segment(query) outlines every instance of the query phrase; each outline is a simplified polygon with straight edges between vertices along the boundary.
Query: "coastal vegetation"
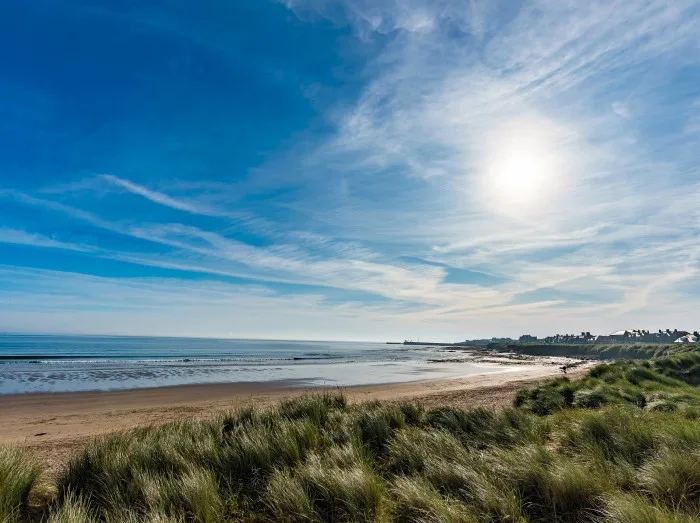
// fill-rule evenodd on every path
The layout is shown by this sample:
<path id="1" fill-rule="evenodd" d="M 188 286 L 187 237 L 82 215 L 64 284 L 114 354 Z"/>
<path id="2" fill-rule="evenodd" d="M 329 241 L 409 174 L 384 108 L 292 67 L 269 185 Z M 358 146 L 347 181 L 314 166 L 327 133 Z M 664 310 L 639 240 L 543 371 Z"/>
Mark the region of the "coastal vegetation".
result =
<path id="1" fill-rule="evenodd" d="M 29 456 L 13 448 L 0 450 L 0 522 L 9 523 L 44 520 L 51 523 L 116 522 L 216 522 L 223 521 L 459 523 L 478 522 L 552 522 L 680 523 L 700 520 L 700 351 L 687 348 L 668 356 L 645 361 L 623 361 L 599 365 L 579 380 L 560 379 L 517 393 L 513 408 L 498 412 L 482 409 L 464 410 L 447 405 L 429 409 L 413 403 L 376 402 L 350 406 L 341 394 L 316 394 L 288 400 L 273 409 L 245 409 L 204 421 L 190 420 L 128 431 L 96 439 L 75 455 L 52 480 L 50 500 L 38 511 L 31 511 L 30 500 L 38 487 L 39 470 Z"/>
<path id="2" fill-rule="evenodd" d="M 24 452 L 16 448 L 0 446 L 0 522 L 4 523 L 23 520 L 28 512 L 28 501 L 29 495 L 41 472 L 39 466 Z"/>
<path id="3" fill-rule="evenodd" d="M 488 350 L 503 353 L 513 353 L 534 356 L 553 356 L 602 360 L 639 359 L 649 359 L 669 356 L 685 350 L 686 346 L 672 343 L 664 344 L 660 343 L 614 344 L 580 344 L 529 342 L 515 342 L 511 343 L 493 343 L 488 345 Z"/>
<path id="4" fill-rule="evenodd" d="M 518 391 L 515 400 L 515 405 L 538 414 L 548 414 L 559 410 L 573 408 L 596 408 L 606 405 L 633 406 L 654 411 L 673 411 L 679 409 L 694 409 L 700 405 L 700 350 L 690 348 L 675 351 L 669 356 L 643 361 L 621 361 L 601 364 L 594 368 L 583 378 L 571 381 L 565 378 L 554 380 L 542 386 Z"/>

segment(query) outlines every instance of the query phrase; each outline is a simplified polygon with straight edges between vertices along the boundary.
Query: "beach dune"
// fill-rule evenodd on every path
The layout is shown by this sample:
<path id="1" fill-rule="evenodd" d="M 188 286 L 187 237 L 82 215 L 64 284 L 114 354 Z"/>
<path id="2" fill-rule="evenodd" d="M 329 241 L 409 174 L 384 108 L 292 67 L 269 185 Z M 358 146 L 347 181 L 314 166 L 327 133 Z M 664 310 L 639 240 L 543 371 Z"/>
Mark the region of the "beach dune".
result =
<path id="1" fill-rule="evenodd" d="M 329 389 L 295 387 L 286 382 L 267 382 L 196 385 L 119 391 L 8 395 L 0 397 L 0 443 L 11 443 L 32 449 L 51 469 L 66 460 L 71 452 L 93 437 L 139 426 L 159 424 L 182 419 L 211 417 L 222 411 L 249 406 L 264 406 L 273 404 L 291 396 Z M 559 367 L 550 365 L 520 366 L 506 372 L 472 375 L 458 379 L 438 379 L 394 384 L 359 386 L 340 389 L 351 402 L 374 400 L 414 400 L 428 405 L 451 404 L 466 407 L 484 406 L 502 408 L 510 405 L 514 393 L 521 387 L 560 375 Z M 573 375 L 585 372 L 589 365 L 576 368 Z"/>

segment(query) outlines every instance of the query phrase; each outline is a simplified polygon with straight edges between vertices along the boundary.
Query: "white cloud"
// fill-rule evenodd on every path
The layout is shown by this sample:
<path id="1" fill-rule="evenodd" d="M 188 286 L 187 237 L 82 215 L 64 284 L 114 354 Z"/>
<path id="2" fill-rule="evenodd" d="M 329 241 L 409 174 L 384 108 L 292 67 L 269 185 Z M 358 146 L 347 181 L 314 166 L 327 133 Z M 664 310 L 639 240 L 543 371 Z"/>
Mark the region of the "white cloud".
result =
<path id="1" fill-rule="evenodd" d="M 320 174 L 325 164 L 340 168 L 349 184 L 365 186 L 367 200 L 355 193 L 352 204 L 317 200 L 312 194 L 306 204 L 319 216 L 338 215 L 331 223 L 339 234 L 345 232 L 376 242 L 409 244 L 415 255 L 457 266 L 485 266 L 515 282 L 498 289 L 509 297 L 518 292 L 553 286 L 564 291 L 584 288 L 600 296 L 600 306 L 626 310 L 638 281 L 661 275 L 670 282 L 694 279 L 694 272 L 677 269 L 697 256 L 689 230 L 698 206 L 685 202 L 698 196 L 697 186 L 687 184 L 689 171 L 700 174 L 690 157 L 677 154 L 690 137 L 664 143 L 664 156 L 650 154 L 655 138 L 643 135 L 644 112 L 631 119 L 630 98 L 655 106 L 655 113 L 692 102 L 676 98 L 673 88 L 657 86 L 655 75 L 666 76 L 700 60 L 695 28 L 700 21 L 696 2 L 624 1 L 614 2 L 524 2 L 521 7 L 490 2 L 417 2 L 411 7 L 433 9 L 434 26 L 428 35 L 398 31 L 371 65 L 373 76 L 356 105 L 343 115 L 332 114 L 338 123 L 338 135 L 321 145 L 314 158 Z M 515 141 L 527 143 L 533 134 L 546 132 L 546 151 L 536 157 L 552 155 L 559 177 L 543 181 L 539 187 L 522 187 L 541 196 L 528 224 L 527 213 L 487 189 L 492 180 L 482 158 L 489 149 L 497 160 L 514 161 L 512 143 L 499 150 L 498 136 L 512 126 L 519 128 Z M 361 32 L 385 32 L 385 26 L 372 27 L 366 23 L 369 13 L 383 12 L 383 19 L 397 20 L 402 12 L 393 1 L 359 2 L 296 2 L 296 9 L 314 9 L 323 16 L 332 11 L 329 6 L 340 4 L 351 12 L 345 19 Z M 552 273 L 552 266 L 527 258 L 550 249 L 575 249 L 571 255 L 556 254 L 564 277 Z M 624 277 L 632 272 L 639 277 L 631 284 Z M 670 284 L 659 291 L 673 296 Z M 653 258 L 663 248 L 665 259 Z M 576 312 L 566 304 L 558 310 Z"/>
<path id="2" fill-rule="evenodd" d="M 468 308 L 439 311 L 408 312 L 390 304 L 373 305 L 356 302 L 337 304 L 327 302 L 321 295 L 283 295 L 261 287 L 168 278 L 106 278 L 54 271 L 0 267 L 0 306 L 5 310 L 0 317 L 0 331 L 92 334 L 97 333 L 123 334 L 126 325 L 130 334 L 182 336 L 216 336 L 308 338 L 311 332 L 316 339 L 395 340 L 418 335 L 422 338 L 453 340 L 468 336 L 515 335 L 526 330 L 541 333 L 580 330 L 579 325 L 594 322 L 600 331 L 610 331 L 620 324 L 643 322 L 645 327 L 655 328 L 667 325 L 692 325 L 693 312 L 677 304 L 662 301 L 632 315 L 609 309 L 601 318 L 602 307 L 585 307 L 573 312 L 563 308 L 561 301 L 551 300 L 519 305 L 496 305 L 473 310 Z"/>
<path id="3" fill-rule="evenodd" d="M 68 242 L 65 242 L 39 234 L 16 229 L 0 228 L 0 243 L 22 245 L 69 250 L 75 251 L 90 252 L 95 250 L 92 247 Z"/>
<path id="4" fill-rule="evenodd" d="M 116 176 L 106 174 L 101 177 L 112 184 L 116 185 L 129 192 L 143 197 L 155 203 L 178 210 L 194 214 L 211 215 L 219 214 L 214 210 L 192 203 L 173 198 L 160 192 L 154 191 L 142 186 Z"/>
<path id="5" fill-rule="evenodd" d="M 283 4 L 303 18 L 319 16 L 338 24 L 351 24 L 361 38 L 371 38 L 373 33 L 390 33 L 394 31 L 401 30 L 419 34 L 430 33 L 436 24 L 436 18 L 440 15 L 444 2 L 438 1 L 431 4 L 414 0 L 373 2 L 368 0 L 352 0 L 345 2 L 330 2 L 323 0 L 280 0 Z"/>
<path id="6" fill-rule="evenodd" d="M 381 340 L 388 336 L 399 338 L 408 330 L 410 324 L 391 305 L 380 307 L 357 303 L 331 304 L 318 294 L 290 295 L 278 294 L 263 287 L 167 278 L 107 278 L 65 272 L 0 266 L 0 307 L 7 310 L 0 316 L 0 331 L 61 333 L 65 332 L 86 334 L 103 333 L 121 334 L 127 325 L 131 334 L 143 334 L 177 336 L 263 337 L 308 338 L 310 333 L 321 339 Z"/>
<path id="7" fill-rule="evenodd" d="M 627 119 L 631 118 L 631 113 L 628 102 L 617 101 L 612 103 L 612 108 L 613 112 L 622 118 Z"/>

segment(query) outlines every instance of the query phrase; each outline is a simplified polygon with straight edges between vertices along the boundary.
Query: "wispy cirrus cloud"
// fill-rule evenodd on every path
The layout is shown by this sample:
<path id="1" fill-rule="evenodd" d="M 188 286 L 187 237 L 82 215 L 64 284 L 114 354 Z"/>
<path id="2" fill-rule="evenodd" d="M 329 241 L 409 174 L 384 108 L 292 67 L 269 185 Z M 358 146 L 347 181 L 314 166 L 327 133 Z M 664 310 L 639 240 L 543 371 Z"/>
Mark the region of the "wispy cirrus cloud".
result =
<path id="1" fill-rule="evenodd" d="M 143 186 L 110 174 L 104 174 L 100 176 L 104 180 L 129 192 L 147 199 L 154 203 L 168 207 L 177 210 L 195 214 L 216 216 L 221 214 L 221 212 L 198 204 L 189 202 L 179 199 L 173 198 L 161 192 L 151 190 Z"/>
<path id="2" fill-rule="evenodd" d="M 61 241 L 39 234 L 17 229 L 0 228 L 0 243 L 8 244 L 25 245 L 29 246 L 60 249 L 83 252 L 93 252 L 95 248 L 85 245 Z"/>
<path id="3" fill-rule="evenodd" d="M 107 224 L 82 211 L 70 210 L 50 204 L 50 208 L 68 212 L 72 216 L 88 219 L 95 225 L 108 227 L 111 231 L 177 249 L 163 256 L 110 252 L 102 255 L 136 264 L 238 278 L 246 278 L 263 283 L 280 283 L 332 288 L 376 294 L 403 304 L 419 304 L 428 315 L 445 313 L 468 312 L 477 316 L 503 311 L 527 310 L 533 307 L 546 308 L 561 305 L 561 301 L 543 300 L 537 304 L 508 305 L 515 296 L 544 288 L 562 288 L 573 284 L 604 287 L 605 277 L 614 281 L 615 265 L 592 265 L 590 260 L 573 258 L 553 264 L 516 262 L 508 268 L 514 280 L 493 289 L 475 285 L 445 284 L 446 268 L 428 265 L 410 264 L 347 257 L 348 252 L 343 252 L 344 256 L 333 259 L 312 255 L 292 245 L 278 245 L 271 249 L 254 247 L 195 227 L 176 224 L 144 227 L 125 227 L 114 224 Z M 650 275 L 643 273 L 634 283 Z M 31 199 L 32 204 L 41 204 L 41 200 Z M 570 287 L 573 292 L 581 287 Z M 380 257 L 375 253 L 370 258 Z"/>
<path id="4" fill-rule="evenodd" d="M 693 98 L 670 89 L 662 93 L 651 69 L 669 77 L 686 67 L 698 67 L 698 44 L 693 27 L 700 21 L 698 5 L 691 1 L 675 3 L 618 1 L 581 4 L 526 2 L 510 8 L 497 3 L 474 10 L 459 2 L 418 3 L 420 7 L 433 11 L 431 30 L 423 33 L 399 30 L 400 8 L 393 3 L 341 2 L 346 21 L 364 35 L 395 32 L 373 64 L 375 75 L 355 106 L 338 119 L 338 134 L 318 148 L 319 164 L 341 157 L 347 183 L 365 184 L 370 176 L 383 178 L 377 190 L 388 195 L 387 207 L 377 210 L 360 197 L 341 217 L 348 224 L 396 220 L 407 228 L 404 239 L 425 242 L 420 230 L 433 239 L 433 250 L 426 257 L 454 266 L 483 266 L 516 279 L 523 292 L 550 286 L 575 289 L 572 282 L 597 291 L 603 308 L 643 310 L 647 300 L 624 299 L 624 305 L 611 304 L 609 290 L 625 286 L 625 275 L 634 270 L 639 281 L 651 281 L 659 274 L 664 282 L 693 281 L 698 273 L 683 268 L 694 263 L 697 251 L 690 246 L 696 237 L 689 227 L 698 205 L 680 203 L 698 198 L 698 190 L 688 172 L 699 174 L 695 163 L 679 153 L 687 147 L 689 137 L 663 144 L 665 159 L 648 151 L 660 136 L 648 133 L 649 125 L 673 127 L 673 116 L 657 120 L 663 106 L 692 113 Z M 515 135 L 514 143 L 526 141 L 529 133 L 542 132 L 548 148 L 556 154 L 558 179 L 548 181 L 547 190 L 557 189 L 535 209 L 516 209 L 511 217 L 501 213 L 514 203 L 482 188 L 490 159 L 483 154 L 492 149 L 496 155 L 514 154 L 515 143 L 499 150 L 498 139 L 513 122 L 523 135 Z M 303 17 L 312 12 L 338 23 L 336 3 L 299 2 L 289 6 Z M 416 186 L 418 212 L 396 210 L 391 192 Z M 545 277 L 554 267 L 531 259 L 558 248 L 557 262 L 570 277 Z M 669 285 L 652 285 L 656 295 L 672 292 Z M 433 208 L 421 209 L 425 200 L 434 202 Z M 371 232 L 382 241 L 391 241 L 387 236 Z M 663 247 L 664 260 L 653 256 Z"/>
<path id="5" fill-rule="evenodd" d="M 121 334 L 120 325 L 129 324 L 133 334 L 178 336 L 263 337 L 265 332 L 271 337 L 303 338 L 306 324 L 324 311 L 333 310 L 335 319 L 318 330 L 324 339 L 343 339 L 336 334 L 345 325 L 354 327 L 356 334 L 351 339 L 364 340 L 380 336 L 382 322 L 391 314 L 392 307 L 379 308 L 358 303 L 329 303 L 320 295 L 311 294 L 290 296 L 273 292 L 263 286 L 257 287 L 169 278 L 117 278 L 99 277 L 76 273 L 0 266 L 0 307 L 7 308 L 0 319 L 0 330 L 14 332 L 78 333 L 85 334 Z M 86 321 L 77 328 L 73 318 L 78 314 Z M 276 318 L 275 336 L 269 330 L 271 317 Z"/>

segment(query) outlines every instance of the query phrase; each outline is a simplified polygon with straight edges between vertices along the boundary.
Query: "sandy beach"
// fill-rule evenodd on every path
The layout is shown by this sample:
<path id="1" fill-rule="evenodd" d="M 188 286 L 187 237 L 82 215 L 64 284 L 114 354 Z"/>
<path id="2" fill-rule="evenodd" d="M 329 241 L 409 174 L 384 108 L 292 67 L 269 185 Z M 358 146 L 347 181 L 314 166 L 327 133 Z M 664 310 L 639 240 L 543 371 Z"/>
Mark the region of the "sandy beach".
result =
<path id="1" fill-rule="evenodd" d="M 0 396 L 0 443 L 9 443 L 29 448 L 50 467 L 65 461 L 71 452 L 93 437 L 120 430 L 188 418 L 204 418 L 214 416 L 219 412 L 251 405 L 262 406 L 273 404 L 287 397 L 320 390 L 292 387 L 288 382 L 269 383 L 239 383 L 212 385 L 197 385 L 108 392 L 36 394 Z M 351 402 L 378 400 L 411 399 L 427 405 L 450 404 L 466 407 L 482 406 L 500 408 L 509 406 L 516 391 L 522 387 L 561 375 L 557 366 L 525 366 L 497 374 L 472 375 L 461 379 L 435 380 L 394 384 L 350 387 L 341 389 Z M 584 372 L 588 365 L 569 372 L 573 377 Z"/>

